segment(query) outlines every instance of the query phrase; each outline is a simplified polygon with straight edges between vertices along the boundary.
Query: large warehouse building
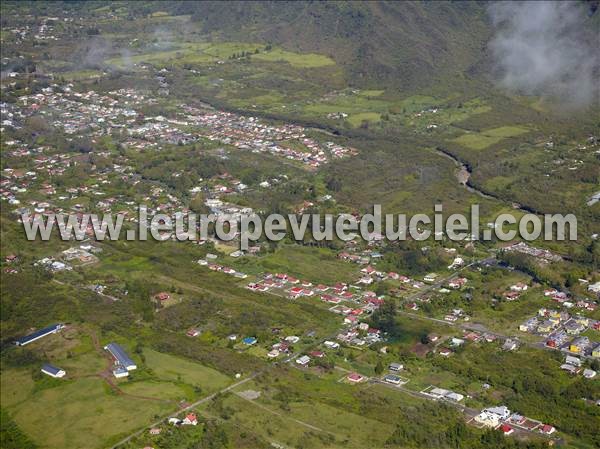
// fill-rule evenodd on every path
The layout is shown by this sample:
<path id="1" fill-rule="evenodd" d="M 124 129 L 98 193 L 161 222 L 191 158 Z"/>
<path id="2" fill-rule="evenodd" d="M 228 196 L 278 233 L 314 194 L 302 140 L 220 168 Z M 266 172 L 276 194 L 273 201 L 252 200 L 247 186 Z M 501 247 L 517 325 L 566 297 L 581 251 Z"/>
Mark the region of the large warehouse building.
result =
<path id="1" fill-rule="evenodd" d="M 54 324 L 50 326 L 46 327 L 26 336 L 20 338 L 15 341 L 16 346 L 24 346 L 32 342 L 42 338 L 50 334 L 55 333 L 64 328 L 64 325 L 59 323 L 60 324 Z"/>
<path id="2" fill-rule="evenodd" d="M 115 360 L 117 367 L 112 373 L 117 377 L 125 377 L 126 375 L 123 371 L 128 371 L 135 370 L 137 366 L 120 345 L 116 343 L 110 343 L 103 348 L 108 351 L 109 351 Z"/>

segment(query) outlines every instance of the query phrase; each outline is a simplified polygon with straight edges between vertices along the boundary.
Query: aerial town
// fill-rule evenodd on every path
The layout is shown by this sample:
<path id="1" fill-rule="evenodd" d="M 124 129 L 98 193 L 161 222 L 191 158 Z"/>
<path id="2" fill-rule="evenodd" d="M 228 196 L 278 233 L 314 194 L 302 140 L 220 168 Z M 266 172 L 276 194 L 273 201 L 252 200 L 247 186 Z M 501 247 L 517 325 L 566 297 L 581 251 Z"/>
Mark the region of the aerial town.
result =
<path id="1" fill-rule="evenodd" d="M 5 449 L 252 449 L 257 448 L 302 449 L 527 449 L 600 447 L 600 228 L 598 111 L 592 40 L 599 15 L 596 2 L 290 2 L 18 2 L 2 1 L 0 128 L 1 445 Z M 250 240 L 230 222 L 286 216 L 279 241 L 264 233 Z M 354 235 L 326 237 L 328 217 L 344 217 Z M 374 206 L 380 206 L 387 223 L 377 228 Z M 401 225 L 401 213 L 421 220 Z M 214 217 L 210 223 L 191 221 L 202 215 Z M 451 223 L 465 233 L 456 239 Z M 216 232 L 229 226 L 229 239 Z"/>

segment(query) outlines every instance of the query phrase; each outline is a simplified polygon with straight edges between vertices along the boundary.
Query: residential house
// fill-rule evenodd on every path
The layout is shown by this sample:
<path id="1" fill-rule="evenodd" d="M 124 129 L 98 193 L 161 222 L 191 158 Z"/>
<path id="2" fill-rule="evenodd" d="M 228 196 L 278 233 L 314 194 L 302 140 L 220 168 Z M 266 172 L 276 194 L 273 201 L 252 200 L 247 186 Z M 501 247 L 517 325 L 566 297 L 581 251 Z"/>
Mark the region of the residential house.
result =
<path id="1" fill-rule="evenodd" d="M 428 283 L 432 283 L 436 280 L 438 275 L 435 273 L 430 273 L 425 276 L 424 276 L 423 280 Z"/>
<path id="2" fill-rule="evenodd" d="M 194 413 L 190 413 L 186 415 L 182 422 L 182 425 L 191 425 L 195 426 L 198 424 L 197 417 Z"/>
<path id="3" fill-rule="evenodd" d="M 548 320 L 547 320 L 538 325 L 537 331 L 540 333 L 548 333 L 552 331 L 554 329 L 555 325 L 552 321 Z"/>
<path id="4" fill-rule="evenodd" d="M 494 415 L 498 417 L 498 419 L 503 420 L 507 420 L 510 415 L 510 410 L 505 406 L 499 406 L 495 407 L 492 407 L 486 408 L 482 411 L 490 415 Z"/>
<path id="5" fill-rule="evenodd" d="M 448 286 L 453 289 L 459 289 L 463 287 L 467 282 L 467 279 L 463 277 L 458 277 L 460 278 L 456 278 L 449 281 Z"/>
<path id="6" fill-rule="evenodd" d="M 513 285 L 510 288 L 511 291 L 519 292 L 523 292 L 527 290 L 528 288 L 529 287 L 525 284 L 521 282 L 518 283 Z"/>
<path id="7" fill-rule="evenodd" d="M 513 432 L 514 434 L 514 429 L 508 425 L 506 424 L 502 424 L 500 427 L 500 429 L 503 433 L 506 436 L 511 435 Z"/>
<path id="8" fill-rule="evenodd" d="M 538 325 L 538 321 L 536 317 L 531 317 L 533 318 L 530 318 L 519 326 L 519 330 L 523 332 L 532 332 Z"/>
<path id="9" fill-rule="evenodd" d="M 556 430 L 553 426 L 545 424 L 540 428 L 540 432 L 544 434 L 549 435 L 555 432 Z"/>
<path id="10" fill-rule="evenodd" d="M 440 355 L 445 357 L 449 357 L 452 353 L 452 351 L 450 349 L 446 348 L 442 348 L 439 352 Z"/>
<path id="11" fill-rule="evenodd" d="M 579 323 L 574 320 L 569 320 L 569 321 L 565 323 L 563 327 L 567 334 L 572 335 L 577 335 L 584 331 L 586 328 L 585 326 Z"/>
<path id="12" fill-rule="evenodd" d="M 393 374 L 388 374 L 383 377 L 383 379 L 385 382 L 393 384 L 398 385 L 402 383 L 402 381 L 401 377 L 398 376 Z"/>
<path id="13" fill-rule="evenodd" d="M 581 359 L 568 355 L 567 354 L 565 361 L 565 363 L 578 368 L 581 367 L 582 363 Z"/>
<path id="14" fill-rule="evenodd" d="M 389 370 L 397 372 L 398 372 L 404 369 L 403 364 L 401 364 L 397 362 L 393 362 L 388 366 Z"/>
<path id="15" fill-rule="evenodd" d="M 584 353 L 586 349 L 590 347 L 590 341 L 588 337 L 579 337 L 574 340 L 571 343 L 569 347 L 569 351 L 576 353 Z"/>
<path id="16" fill-rule="evenodd" d="M 354 383 L 358 383 L 363 381 L 366 379 L 365 376 L 362 375 L 357 373 L 352 373 L 347 376 L 347 380 Z"/>
<path id="17" fill-rule="evenodd" d="M 518 343 L 516 340 L 510 339 L 506 339 L 502 347 L 503 350 L 508 351 L 512 351 L 517 349 L 518 347 Z"/>
<path id="18" fill-rule="evenodd" d="M 306 355 L 304 355 L 295 360 L 298 365 L 304 366 L 307 366 L 310 362 L 310 357 Z"/>

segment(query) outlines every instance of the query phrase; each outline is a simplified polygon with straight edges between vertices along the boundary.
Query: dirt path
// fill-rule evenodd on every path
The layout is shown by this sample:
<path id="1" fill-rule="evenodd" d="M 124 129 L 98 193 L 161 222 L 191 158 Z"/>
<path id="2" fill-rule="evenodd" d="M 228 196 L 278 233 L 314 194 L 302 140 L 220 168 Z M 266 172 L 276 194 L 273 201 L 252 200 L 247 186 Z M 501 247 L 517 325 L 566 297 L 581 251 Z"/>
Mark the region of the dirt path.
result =
<path id="1" fill-rule="evenodd" d="M 169 418 L 177 416 L 190 410 L 211 400 L 218 395 L 229 391 L 252 380 L 261 373 L 260 372 L 256 372 L 249 377 L 242 380 L 222 389 L 217 392 L 203 398 L 182 408 L 176 412 L 162 417 L 148 426 L 145 426 L 139 430 L 131 434 L 111 447 L 111 449 L 115 449 L 128 442 L 135 437 L 140 435 L 148 428 L 157 427 L 164 421 Z"/>
<path id="2" fill-rule="evenodd" d="M 331 434 L 335 436 L 335 434 L 315 426 L 282 413 L 275 410 L 273 410 L 258 402 L 249 398 L 238 392 L 234 392 L 235 395 L 240 398 L 251 403 L 256 406 L 270 413 L 285 419 L 291 420 L 299 424 L 312 430 Z"/>

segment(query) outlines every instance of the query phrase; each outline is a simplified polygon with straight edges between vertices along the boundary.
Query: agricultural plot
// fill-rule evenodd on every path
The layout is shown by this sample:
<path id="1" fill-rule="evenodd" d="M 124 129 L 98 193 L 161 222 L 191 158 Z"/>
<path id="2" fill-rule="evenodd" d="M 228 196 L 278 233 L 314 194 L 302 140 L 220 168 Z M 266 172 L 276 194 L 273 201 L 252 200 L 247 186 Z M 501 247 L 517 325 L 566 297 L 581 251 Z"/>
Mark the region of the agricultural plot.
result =
<path id="1" fill-rule="evenodd" d="M 478 133 L 471 133 L 465 134 L 455 139 L 453 141 L 472 150 L 482 150 L 499 142 L 505 139 L 518 136 L 529 132 L 529 129 L 521 126 L 504 126 L 501 127 L 484 130 Z"/>

